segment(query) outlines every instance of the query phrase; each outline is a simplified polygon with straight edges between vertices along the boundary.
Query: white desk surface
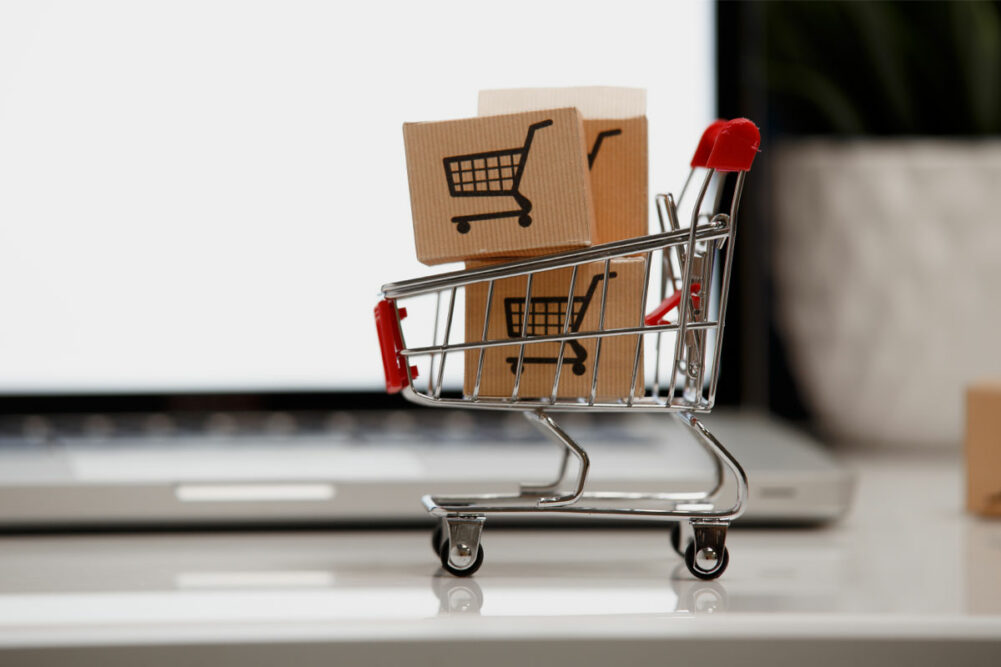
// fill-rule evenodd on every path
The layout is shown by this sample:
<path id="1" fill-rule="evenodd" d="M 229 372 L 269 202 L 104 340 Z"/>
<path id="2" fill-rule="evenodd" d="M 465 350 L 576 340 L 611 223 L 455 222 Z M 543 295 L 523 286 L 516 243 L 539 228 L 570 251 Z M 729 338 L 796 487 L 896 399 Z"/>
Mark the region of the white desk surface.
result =
<path id="1" fill-rule="evenodd" d="M 475 578 L 459 579 L 441 575 L 425 530 L 30 536 L 0 537 L 0 656 L 37 664 L 62 659 L 81 664 L 172 664 L 211 661 L 217 664 L 329 664 L 342 660 L 372 664 L 439 664 L 459 660 L 476 664 L 666 664 L 668 655 L 697 664 L 834 664 L 850 660 L 857 664 L 1001 663 L 1001 522 L 975 519 L 962 512 L 963 478 L 958 453 L 847 454 L 844 460 L 860 474 L 855 506 L 843 521 L 825 528 L 776 530 L 732 529 L 727 537 L 732 561 L 718 582 L 694 581 L 671 549 L 666 529 L 492 529 L 489 520 L 484 534 L 485 564 Z"/>

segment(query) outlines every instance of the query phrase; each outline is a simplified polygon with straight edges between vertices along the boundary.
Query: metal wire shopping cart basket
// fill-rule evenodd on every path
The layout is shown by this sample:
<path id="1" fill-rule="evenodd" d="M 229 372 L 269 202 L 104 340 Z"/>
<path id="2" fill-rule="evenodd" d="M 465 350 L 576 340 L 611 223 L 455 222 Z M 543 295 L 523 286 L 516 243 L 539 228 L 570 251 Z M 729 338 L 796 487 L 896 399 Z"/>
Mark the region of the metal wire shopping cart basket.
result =
<path id="1" fill-rule="evenodd" d="M 559 473 L 551 484 L 522 484 L 517 494 L 481 494 L 460 497 L 425 495 L 422 503 L 440 521 L 431 541 L 444 569 L 455 575 L 470 575 L 480 567 L 484 553 L 480 538 L 488 514 L 537 512 L 658 520 L 672 523 L 672 543 L 694 575 L 708 580 L 720 576 L 730 559 L 725 544 L 727 526 L 743 512 L 748 482 L 741 466 L 695 415 L 709 412 L 714 405 L 739 202 L 745 179 L 760 141 L 757 128 L 746 118 L 712 124 L 702 136 L 689 177 L 677 201 L 670 195 L 657 195 L 661 233 L 569 252 L 383 285 L 383 298 L 375 308 L 388 392 L 402 391 L 407 400 L 424 405 L 520 411 L 563 449 Z M 587 453 L 555 422 L 554 413 L 577 411 L 638 411 L 673 413 L 714 461 L 715 479 L 705 490 L 694 492 L 588 492 L 586 487 L 590 463 Z M 556 320 L 561 326 L 536 328 L 513 308 L 505 337 L 489 337 L 490 302 L 499 283 L 516 277 L 525 281 L 522 309 L 533 308 L 532 280 L 555 270 L 570 271 L 569 287 Z M 643 258 L 644 275 L 636 318 L 622 326 L 605 326 L 612 260 L 634 256 Z M 621 339 L 635 341 L 629 389 L 612 399 L 597 393 L 603 343 Z M 456 302 L 463 290 L 478 285 L 485 286 L 487 304 L 480 334 L 458 343 L 451 339 Z M 480 395 L 484 355 L 496 348 L 516 348 L 512 391 L 504 397 Z M 594 345 L 590 391 L 567 399 L 560 392 L 561 372 L 567 353 L 576 354 L 575 346 Z M 402 325 L 408 310 L 400 304 L 428 298 L 436 300 L 434 330 L 427 345 L 407 345 Z M 441 391 L 447 362 L 475 364 L 475 383 L 460 397 Z M 538 358 L 554 365 L 551 390 L 537 396 L 521 389 L 527 364 Z M 691 222 L 683 228 L 677 211 L 694 174 L 705 171 L 704 179 L 691 207 Z M 574 294 L 578 272 L 587 265 L 600 267 L 583 298 Z M 643 341 L 654 349 L 652 381 L 640 381 Z M 589 307 L 598 311 L 597 325 L 582 327 L 580 313 Z M 550 350 L 558 343 L 557 357 L 535 353 L 539 349 Z M 647 315 L 648 296 L 661 304 Z M 571 475 L 570 457 L 577 460 L 576 472 Z M 727 473 L 735 483 L 726 486 Z"/>

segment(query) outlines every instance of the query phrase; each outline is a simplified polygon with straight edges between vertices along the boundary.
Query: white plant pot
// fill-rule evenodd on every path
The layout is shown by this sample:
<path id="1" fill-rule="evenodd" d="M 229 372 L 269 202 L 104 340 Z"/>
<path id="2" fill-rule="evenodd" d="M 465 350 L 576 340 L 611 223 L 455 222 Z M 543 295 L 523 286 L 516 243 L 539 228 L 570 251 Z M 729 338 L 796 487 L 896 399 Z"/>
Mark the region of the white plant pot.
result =
<path id="1" fill-rule="evenodd" d="M 912 444 L 959 443 L 963 433 L 963 389 L 973 378 L 1001 375 L 1001 142 L 919 140 L 795 141 L 778 146 L 775 157 L 774 277 L 778 325 L 789 350 L 794 373 L 821 426 L 834 438 Z"/>

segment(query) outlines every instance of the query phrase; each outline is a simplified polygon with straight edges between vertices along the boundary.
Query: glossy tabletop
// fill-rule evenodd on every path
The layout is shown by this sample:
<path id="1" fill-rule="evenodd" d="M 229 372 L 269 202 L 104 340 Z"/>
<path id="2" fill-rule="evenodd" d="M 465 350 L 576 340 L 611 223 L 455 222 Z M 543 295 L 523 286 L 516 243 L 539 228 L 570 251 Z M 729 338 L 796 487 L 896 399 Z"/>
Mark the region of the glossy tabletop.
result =
<path id="1" fill-rule="evenodd" d="M 488 524 L 484 533 L 485 564 L 474 578 L 461 579 L 442 574 L 431 551 L 429 530 L 115 534 L 9 536 L 0 540 L 0 665 L 6 656 L 44 661 L 71 656 L 104 664 L 142 659 L 150 665 L 209 655 L 243 664 L 270 664 L 296 655 L 304 663 L 346 658 L 381 663 L 437 664 L 462 646 L 476 652 L 476 665 L 545 660 L 546 664 L 608 664 L 623 655 L 632 663 L 659 662 L 667 650 L 707 665 L 760 658 L 763 664 L 882 661 L 885 650 L 914 664 L 939 664 L 947 656 L 1001 665 L 1001 606 L 1001 523 L 973 518 L 962 512 L 962 462 L 956 453 L 885 453 L 843 455 L 860 477 L 854 507 L 841 522 L 822 528 L 730 530 L 730 568 L 714 583 L 694 580 L 670 547 L 667 529 L 648 527 L 503 529 Z"/>

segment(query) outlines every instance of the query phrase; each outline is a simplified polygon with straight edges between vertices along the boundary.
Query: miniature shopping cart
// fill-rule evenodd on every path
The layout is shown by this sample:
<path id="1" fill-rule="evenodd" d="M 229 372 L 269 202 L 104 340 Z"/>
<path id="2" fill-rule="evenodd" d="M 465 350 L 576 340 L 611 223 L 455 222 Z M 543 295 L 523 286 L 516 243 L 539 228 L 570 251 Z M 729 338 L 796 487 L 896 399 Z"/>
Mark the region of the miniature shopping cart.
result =
<path id="1" fill-rule="evenodd" d="M 593 276 L 587 290 L 583 296 L 574 296 L 569 303 L 566 296 L 530 296 L 527 313 L 525 299 L 519 296 L 504 299 L 507 332 L 509 338 L 518 338 L 522 336 L 557 335 L 561 333 L 569 305 L 570 317 L 569 331 L 575 333 L 579 330 L 599 283 L 604 278 L 603 274 Z M 562 358 L 549 356 L 520 356 L 509 357 L 505 360 L 510 366 L 512 373 L 517 374 L 518 364 L 571 364 L 571 370 L 576 375 L 583 375 L 586 371 L 587 351 L 578 339 L 566 341 L 574 355 Z M 611 280 L 618 275 L 611 271 L 607 277 Z"/>
<path id="2" fill-rule="evenodd" d="M 406 399 L 423 405 L 519 411 L 562 447 L 562 460 L 557 478 L 550 484 L 523 484 L 518 493 L 423 497 L 427 510 L 440 520 L 431 542 L 444 570 L 459 576 L 475 573 L 483 561 L 482 530 L 488 514 L 547 512 L 565 516 L 622 517 L 669 522 L 672 526 L 672 543 L 696 578 L 715 579 L 726 569 L 729 558 L 725 543 L 728 524 L 742 514 L 747 496 L 747 478 L 740 465 L 695 415 L 709 412 L 714 405 L 740 194 L 760 141 L 757 128 L 746 119 L 714 123 L 704 134 L 692 162 L 692 173 L 706 172 L 691 207 L 690 223 L 682 227 L 678 217 L 692 174 L 677 200 L 669 195 L 657 196 L 661 233 L 522 261 L 388 284 L 382 290 L 384 298 L 375 308 L 388 392 L 402 391 Z M 556 423 L 553 414 L 576 411 L 643 411 L 672 413 L 713 459 L 715 478 L 704 491 L 692 492 L 588 492 L 586 486 L 590 463 L 587 453 Z M 546 272 L 570 269 L 563 313 L 573 313 L 577 271 L 599 269 L 602 280 L 592 284 L 598 325 L 571 329 L 573 317 L 562 317 L 562 331 L 538 331 L 523 325 L 511 338 L 489 338 L 490 305 L 497 282 L 516 277 L 525 282 L 523 303 L 531 304 L 533 278 Z M 612 259 L 641 256 L 646 272 L 633 321 L 606 327 Z M 612 398 L 597 394 L 598 377 L 602 370 L 602 343 L 622 338 L 635 342 L 629 389 Z M 484 353 L 491 349 L 515 346 L 519 350 L 511 394 L 501 397 L 480 395 Z M 593 342 L 591 391 L 568 399 L 559 393 L 563 357 L 574 342 Z M 520 390 L 526 362 L 541 345 L 550 350 L 555 342 L 560 345 L 548 395 L 529 395 Z M 485 286 L 486 302 L 482 325 L 466 323 L 467 341 L 452 340 L 455 305 L 469 286 Z M 434 327 L 426 344 L 405 340 L 402 323 L 407 314 L 404 301 L 415 311 L 420 302 L 434 301 Z M 447 364 L 473 364 L 475 383 L 458 397 L 442 392 Z M 653 372 L 640 373 L 644 350 L 653 347 Z M 660 305 L 647 314 L 647 300 Z M 570 458 L 577 460 L 572 474 Z"/>

